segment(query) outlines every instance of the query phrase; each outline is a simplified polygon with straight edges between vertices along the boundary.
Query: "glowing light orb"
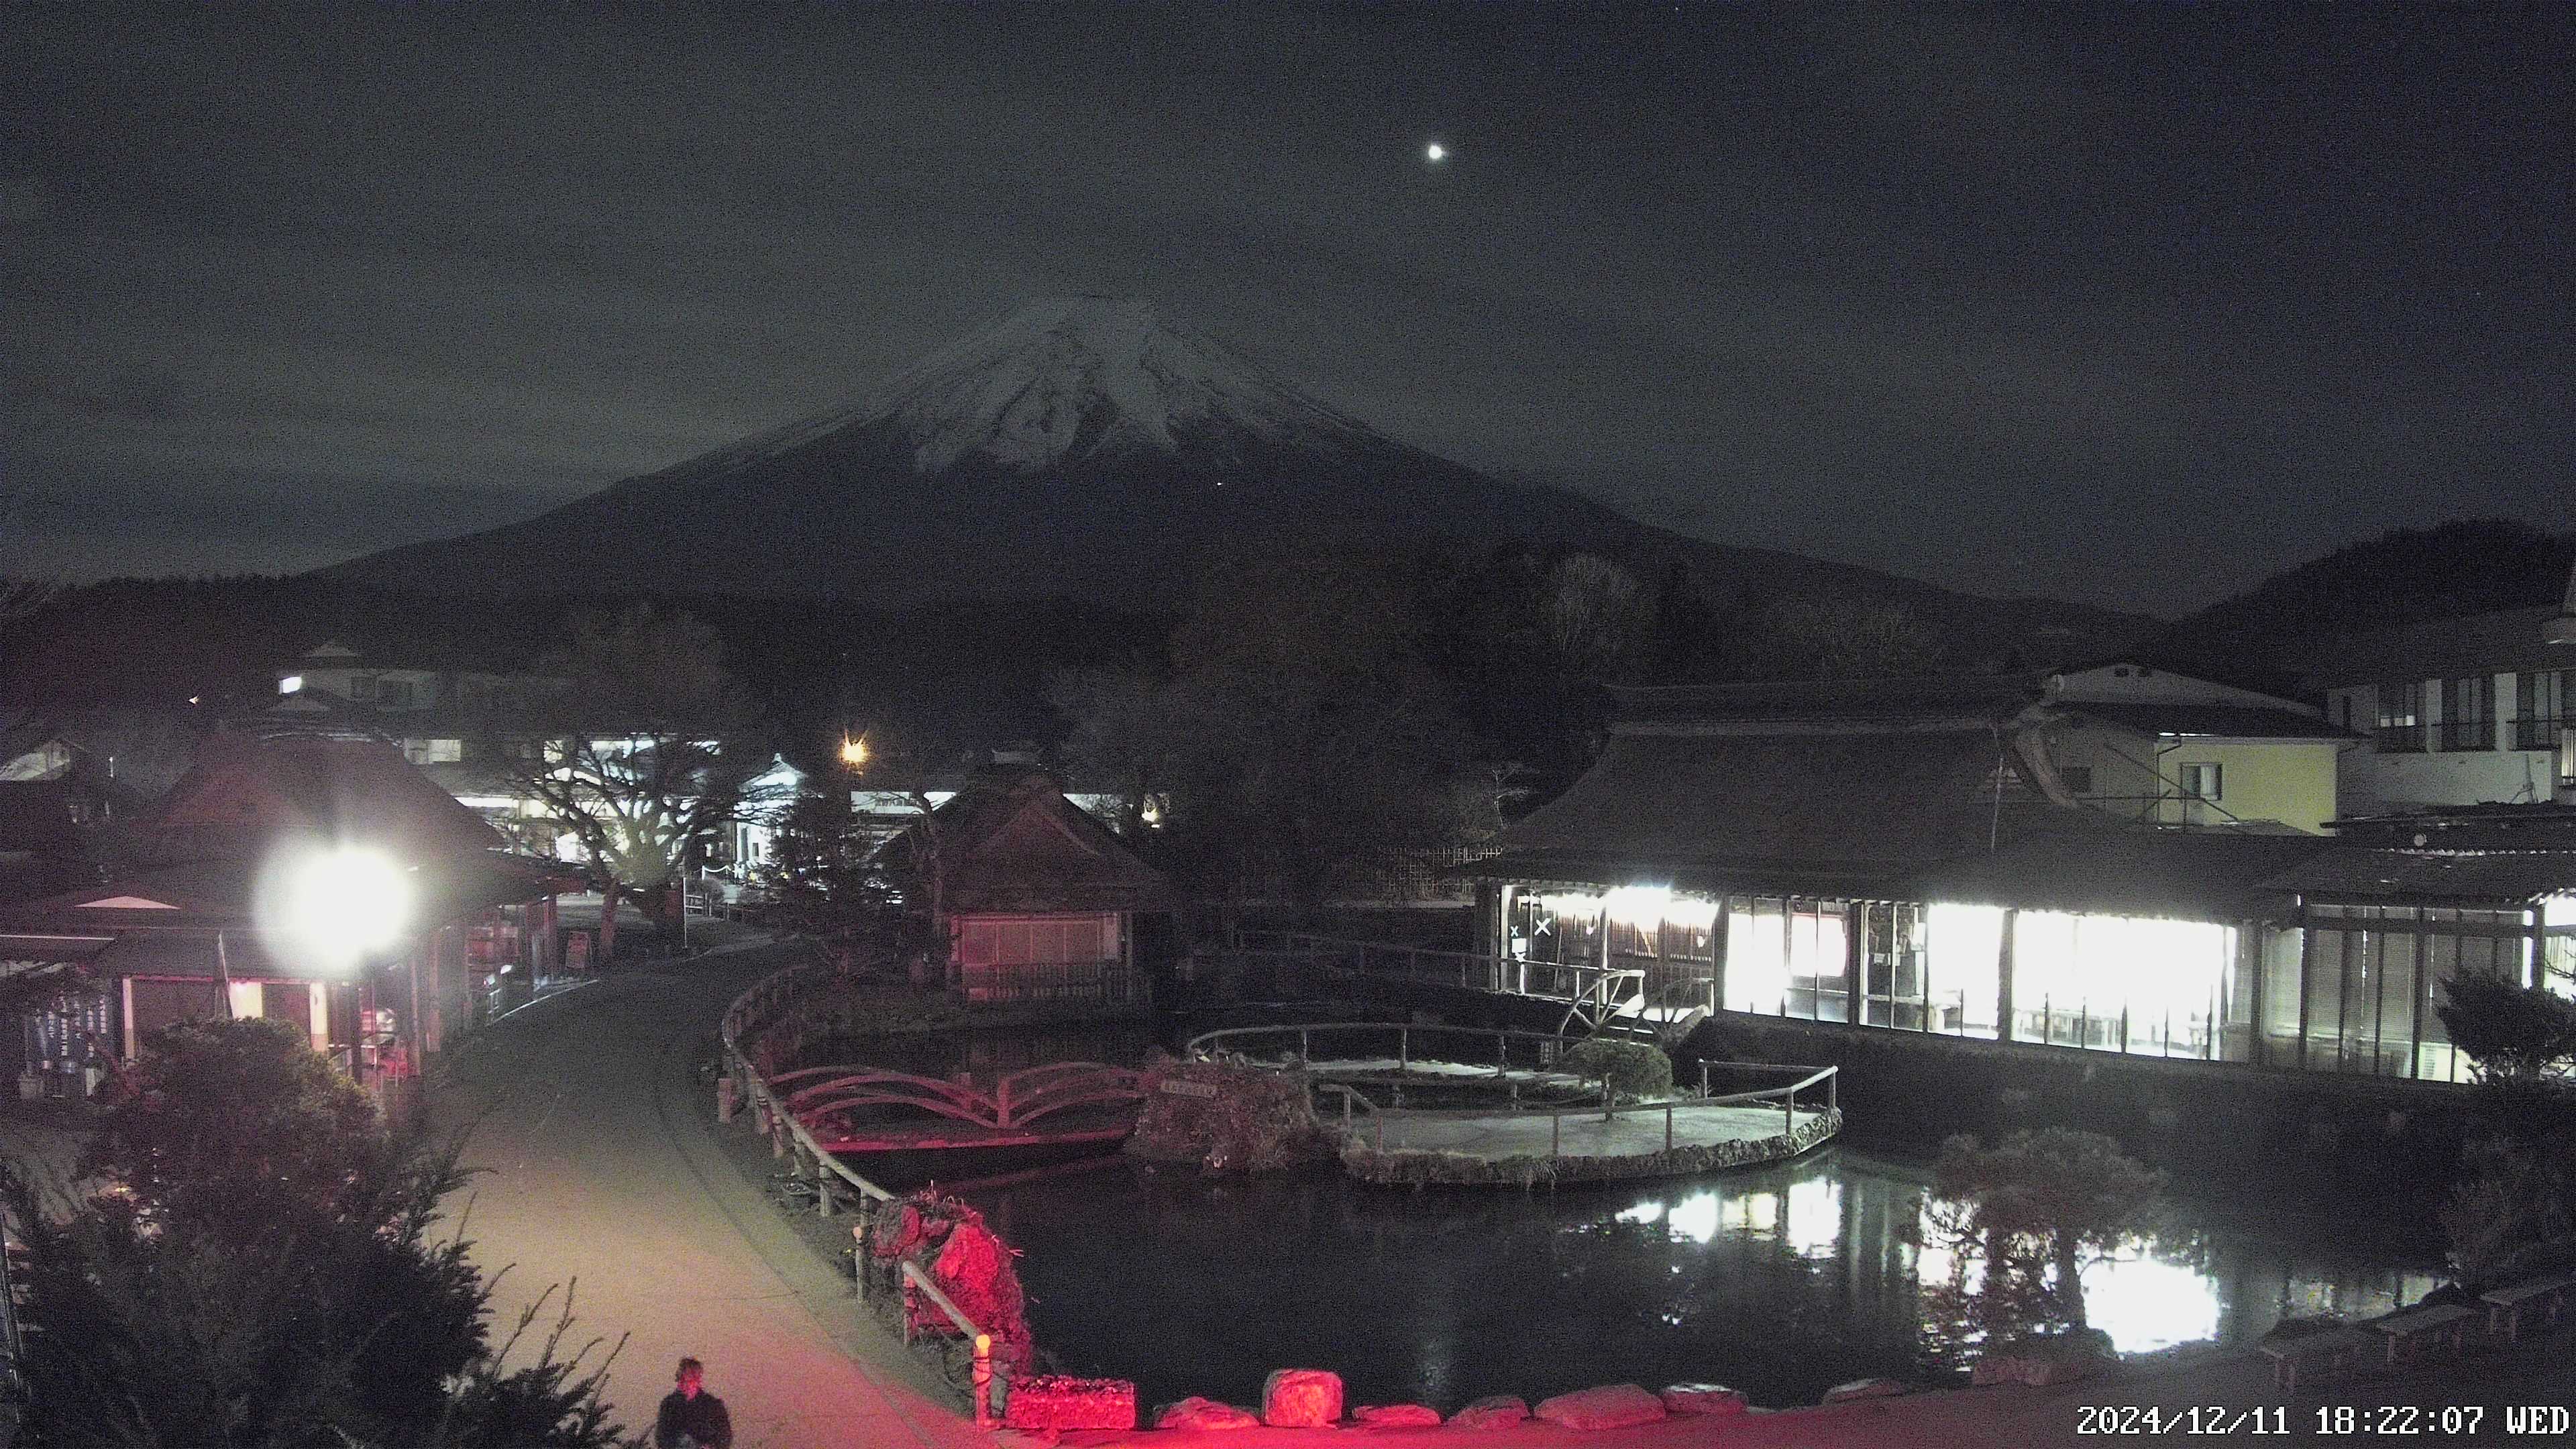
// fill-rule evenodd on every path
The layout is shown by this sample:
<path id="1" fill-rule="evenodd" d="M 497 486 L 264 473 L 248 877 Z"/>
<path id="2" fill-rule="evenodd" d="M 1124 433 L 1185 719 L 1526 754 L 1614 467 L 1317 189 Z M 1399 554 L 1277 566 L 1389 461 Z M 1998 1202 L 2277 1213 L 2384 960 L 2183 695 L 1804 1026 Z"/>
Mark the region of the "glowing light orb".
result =
<path id="1" fill-rule="evenodd" d="M 414 903 L 412 884 L 404 870 L 382 852 L 344 847 L 289 850 L 269 861 L 256 888 L 255 913 L 262 937 L 277 955 L 332 972 L 347 971 L 364 957 L 396 946 L 408 932 Z"/>
<path id="2" fill-rule="evenodd" d="M 1436 163 L 1444 160 L 1447 154 L 1447 150 L 1442 144 L 1434 142 L 1427 145 L 1425 153 L 1427 161 Z"/>

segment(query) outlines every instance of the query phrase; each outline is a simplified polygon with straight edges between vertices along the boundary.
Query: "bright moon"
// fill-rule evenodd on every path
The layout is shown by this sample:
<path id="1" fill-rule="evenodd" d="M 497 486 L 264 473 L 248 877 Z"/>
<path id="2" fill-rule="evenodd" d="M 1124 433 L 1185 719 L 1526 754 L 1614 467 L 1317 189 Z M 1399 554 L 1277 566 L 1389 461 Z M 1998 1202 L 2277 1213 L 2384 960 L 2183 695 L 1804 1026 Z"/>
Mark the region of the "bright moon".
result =
<path id="1" fill-rule="evenodd" d="M 1438 162 L 1444 159 L 1447 153 L 1445 147 L 1438 143 L 1430 143 L 1426 149 L 1426 159 L 1432 162 Z"/>

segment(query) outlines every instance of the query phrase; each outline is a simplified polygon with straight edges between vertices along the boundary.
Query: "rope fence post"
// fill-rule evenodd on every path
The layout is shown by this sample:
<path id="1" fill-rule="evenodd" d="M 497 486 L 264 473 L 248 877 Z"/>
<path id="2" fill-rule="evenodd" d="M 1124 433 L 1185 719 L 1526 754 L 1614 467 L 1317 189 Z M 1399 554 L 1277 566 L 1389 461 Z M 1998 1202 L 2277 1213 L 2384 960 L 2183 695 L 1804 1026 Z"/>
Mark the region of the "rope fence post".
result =
<path id="1" fill-rule="evenodd" d="M 975 1422 L 978 1428 L 992 1428 L 995 1422 L 991 1406 L 993 1369 L 991 1353 L 991 1336 L 987 1333 L 977 1333 L 974 1338 L 972 1372 L 973 1400 Z"/>

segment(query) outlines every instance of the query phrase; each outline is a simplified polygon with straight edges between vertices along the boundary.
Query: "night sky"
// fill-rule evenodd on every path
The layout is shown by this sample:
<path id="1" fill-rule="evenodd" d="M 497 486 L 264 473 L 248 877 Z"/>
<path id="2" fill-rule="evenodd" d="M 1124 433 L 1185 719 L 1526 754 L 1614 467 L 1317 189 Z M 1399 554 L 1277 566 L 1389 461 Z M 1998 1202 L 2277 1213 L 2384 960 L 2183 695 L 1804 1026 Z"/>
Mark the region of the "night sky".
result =
<path id="1" fill-rule="evenodd" d="M 1495 4 L 726 8 L 339 6 L 265 12 L 21 3 L 0 19 L 0 364 L 14 567 L 68 575 L 289 569 L 508 520 L 855 396 L 907 361 L 1032 297 L 1073 290 L 1146 295 L 1390 433 L 1478 466 L 1574 484 L 1670 528 L 1874 565 L 1960 587 L 2177 613 L 2382 528 L 2481 514 L 2576 527 L 2575 9 L 2085 6 L 2043 12 L 1690 5 L 1569 14 Z"/>

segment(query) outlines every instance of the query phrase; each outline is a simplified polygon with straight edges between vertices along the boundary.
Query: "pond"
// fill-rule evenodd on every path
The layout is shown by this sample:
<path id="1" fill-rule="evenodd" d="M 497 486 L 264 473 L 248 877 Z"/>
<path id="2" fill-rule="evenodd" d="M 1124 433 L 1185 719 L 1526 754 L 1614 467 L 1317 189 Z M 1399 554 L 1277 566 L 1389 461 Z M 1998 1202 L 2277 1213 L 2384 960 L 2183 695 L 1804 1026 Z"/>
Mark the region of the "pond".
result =
<path id="1" fill-rule="evenodd" d="M 1941 1374 L 1924 1286 L 1950 1269 L 1940 1252 L 1908 1243 L 1927 1181 L 1921 1172 L 1839 1147 L 1778 1167 L 1611 1189 L 1410 1193 L 1362 1187 L 1329 1170 L 1242 1181 L 1120 1161 L 1053 1179 L 966 1194 L 1023 1254 L 1021 1269 L 1037 1341 L 1070 1373 L 1133 1378 L 1149 1404 L 1195 1394 L 1254 1404 L 1271 1368 L 1320 1366 L 1343 1374 L 1352 1404 L 1421 1401 L 1448 1410 L 1488 1393 L 1540 1396 L 1606 1382 L 1723 1381 L 1767 1406 L 1813 1403 L 1832 1384 L 1872 1374 L 1931 1379 Z M 2381 1312 L 2438 1284 L 2438 1251 L 2344 1217 L 2246 1216 L 2184 1197 L 2176 1204 L 2185 1239 L 2094 1265 L 2084 1274 L 2090 1318 L 2125 1355 L 2257 1337 L 2285 1315 Z"/>
<path id="2" fill-rule="evenodd" d="M 1329 1168 L 1264 1179 L 1218 1178 L 1121 1159 L 1014 1186 L 964 1191 L 1022 1256 L 1033 1331 L 1064 1372 L 1134 1379 L 1148 1404 L 1195 1394 L 1254 1404 L 1272 1368 L 1320 1366 L 1343 1374 L 1352 1404 L 1424 1401 L 1446 1410 L 1492 1392 L 1537 1397 L 1603 1382 L 1723 1381 L 1770 1407 L 1813 1402 L 1832 1384 L 1875 1374 L 1929 1380 L 1957 1371 L 1936 1285 L 1977 1268 L 1913 1244 L 1929 1173 L 1854 1132 L 1826 1151 L 1774 1167 L 1609 1188 L 1402 1191 L 1360 1186 Z M 2177 1183 L 2171 1232 L 2085 1271 L 2087 1315 L 2125 1355 L 2257 1338 L 2282 1318 L 2332 1310 L 2362 1317 L 2419 1297 L 2442 1281 L 2431 1212 L 2327 1200 L 2288 1181 Z M 831 1042 L 818 1057 L 980 1079 L 1059 1059 L 1129 1062 L 1217 1025 L 1354 1018 L 1352 1007 L 1306 1005 L 1139 1024 Z M 909 1153 L 865 1158 L 862 1169 L 897 1187 L 932 1174 L 962 1180 L 1013 1165 Z"/>

